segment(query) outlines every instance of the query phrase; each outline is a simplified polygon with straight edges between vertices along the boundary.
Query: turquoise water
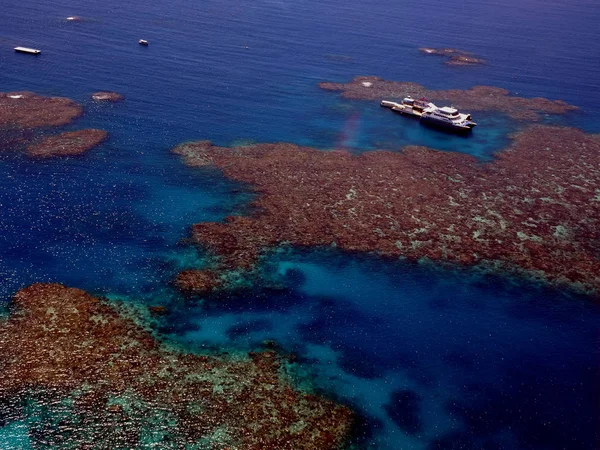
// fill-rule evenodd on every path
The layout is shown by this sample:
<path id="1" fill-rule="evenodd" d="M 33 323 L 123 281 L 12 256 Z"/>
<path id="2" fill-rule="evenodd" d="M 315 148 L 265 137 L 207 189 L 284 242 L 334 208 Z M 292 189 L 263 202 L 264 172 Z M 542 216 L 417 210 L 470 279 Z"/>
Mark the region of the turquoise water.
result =
<path id="1" fill-rule="evenodd" d="M 164 328 L 182 343 L 199 349 L 229 347 L 252 349 L 271 339 L 300 357 L 318 386 L 334 392 L 357 408 L 368 420 L 362 441 L 376 448 L 591 448 L 595 429 L 594 418 L 580 415 L 566 416 L 565 411 L 596 411 L 598 389 L 594 381 L 597 369 L 590 357 L 597 354 L 597 326 L 600 316 L 597 307 L 580 298 L 570 298 L 561 293 L 532 286 L 525 286 L 473 271 L 448 271 L 430 266 L 402 262 L 390 263 L 371 257 L 353 257 L 334 251 L 310 253 L 286 253 L 272 258 L 266 270 L 268 277 L 286 286 L 281 290 L 252 290 L 216 300 L 202 308 L 190 308 L 173 314 L 174 328 Z M 393 403 L 394 393 L 410 392 L 417 400 L 409 412 L 404 402 Z"/>
<path id="2" fill-rule="evenodd" d="M 0 158 L 0 278 L 0 297 L 6 302 L 16 290 L 35 281 L 57 281 L 96 293 L 169 306 L 171 312 L 160 332 L 189 349 L 250 349 L 271 338 L 298 356 L 300 379 L 356 408 L 364 419 L 355 439 L 361 446 L 379 449 L 512 448 L 566 449 L 594 448 L 598 415 L 598 333 L 600 308 L 590 300 L 498 278 L 338 253 L 276 253 L 264 267 L 266 279 L 279 281 L 279 288 L 262 285 L 203 303 L 185 302 L 168 285 L 178 270 L 203 264 L 203 255 L 183 242 L 193 222 L 220 220 L 230 214 L 243 214 L 251 196 L 244 187 L 223 178 L 217 171 L 188 169 L 168 151 L 183 141 L 209 138 L 219 145 L 285 141 L 324 149 L 343 148 L 356 152 L 414 144 L 467 153 L 486 160 L 509 143 L 508 135 L 521 126 L 498 114 L 477 114 L 478 129 L 468 138 L 434 132 L 368 102 L 349 101 L 317 88 L 319 80 L 347 81 L 358 75 L 374 75 L 442 89 L 489 85 L 504 87 L 515 94 L 563 99 L 584 109 L 553 120 L 592 132 L 600 132 L 599 48 L 594 34 L 600 15 L 596 2 L 529 1 L 441 3 L 430 0 L 411 4 L 326 1 L 197 2 L 152 0 L 139 5 L 110 1 L 100 3 L 27 0 L 4 6 L 0 21 L 0 90 L 26 90 L 70 97 L 85 104 L 85 116 L 66 128 L 102 127 L 111 134 L 107 142 L 82 157 L 33 162 L 3 143 Z M 446 67 L 441 58 L 422 56 L 416 49 L 422 46 L 447 46 L 469 50 L 489 60 L 486 66 L 468 68 Z M 96 90 L 113 90 L 126 95 L 122 104 L 94 104 L 88 97 Z M 43 54 L 34 58 L 12 52 L 16 44 L 41 48 Z M 15 423 L 3 427 L 3 435 L 25 440 L 22 427 Z M 147 49 L 136 45 L 140 37 L 151 41 Z M 65 22 L 71 14 L 83 17 L 81 22 Z"/>

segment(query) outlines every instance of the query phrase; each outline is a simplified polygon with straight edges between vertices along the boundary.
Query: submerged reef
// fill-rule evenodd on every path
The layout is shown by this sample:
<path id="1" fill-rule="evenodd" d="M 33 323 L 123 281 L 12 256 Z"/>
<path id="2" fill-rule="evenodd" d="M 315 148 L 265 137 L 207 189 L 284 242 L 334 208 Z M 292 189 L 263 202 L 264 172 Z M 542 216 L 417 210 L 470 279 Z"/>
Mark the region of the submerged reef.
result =
<path id="1" fill-rule="evenodd" d="M 522 120 L 539 120 L 539 114 L 562 114 L 579 108 L 560 100 L 550 100 L 543 98 L 526 98 L 511 96 L 507 90 L 498 87 L 482 86 L 476 86 L 468 90 L 430 90 L 416 83 L 388 81 L 372 76 L 361 76 L 355 78 L 349 83 L 320 82 L 319 88 L 330 91 L 341 91 L 344 98 L 365 100 L 400 99 L 408 95 L 416 98 L 421 97 L 426 97 L 434 101 L 442 101 L 450 103 L 459 108 L 469 111 L 494 111 L 503 113 L 515 119 Z"/>
<path id="2" fill-rule="evenodd" d="M 474 56 L 472 53 L 457 49 L 451 48 L 432 48 L 424 47 L 419 49 L 419 51 L 427 55 L 434 55 L 448 57 L 444 64 L 456 66 L 468 66 L 486 64 L 487 60 Z"/>
<path id="3" fill-rule="evenodd" d="M 192 238 L 199 245 L 216 255 L 224 268 L 252 270 L 262 254 L 274 247 L 287 244 L 306 247 L 335 246 L 348 251 L 373 252 L 386 256 L 433 260 L 526 274 L 556 285 L 568 286 L 579 291 L 600 293 L 600 137 L 572 128 L 535 125 L 513 136 L 513 143 L 491 162 L 483 163 L 468 155 L 413 146 L 404 148 L 402 152 L 377 151 L 356 155 L 343 151 L 326 152 L 285 143 L 256 145 L 232 148 L 217 147 L 206 141 L 184 144 L 174 149 L 191 166 L 215 166 L 231 179 L 247 183 L 259 194 L 251 205 L 254 212 L 251 216 L 231 216 L 221 223 L 198 223 L 192 227 Z"/>
<path id="4" fill-rule="evenodd" d="M 103 91 L 99 91 L 92 94 L 92 99 L 96 101 L 103 102 L 116 102 L 124 100 L 124 96 L 118 93 L 114 92 Z"/>
<path id="5" fill-rule="evenodd" d="M 59 97 L 48 97 L 42 96 L 29 92 L 11 92 L 7 93 L 0 93 L 0 127 L 9 128 L 33 128 L 59 126 L 65 125 L 71 122 L 83 113 L 83 109 L 81 105 L 67 98 Z"/>
<path id="6" fill-rule="evenodd" d="M 449 57 L 445 64 L 453 66 L 469 66 L 486 64 L 488 62 L 484 59 L 480 58 L 467 54 L 457 54 Z"/>
<path id="7" fill-rule="evenodd" d="M 69 156 L 82 154 L 100 144 L 106 139 L 108 135 L 106 131 L 97 129 L 85 129 L 71 132 L 65 132 L 55 136 L 51 136 L 44 138 L 38 143 L 30 145 L 27 149 L 27 154 L 32 157 L 43 158 L 58 156 Z"/>
<path id="8" fill-rule="evenodd" d="M 11 149 L 24 150 L 30 156 L 36 158 L 77 155 L 84 153 L 98 145 L 108 137 L 106 131 L 97 129 L 87 129 L 63 133 L 50 136 L 42 136 L 46 132 L 39 128 L 54 128 L 69 124 L 83 113 L 83 106 L 67 98 L 59 97 L 46 97 L 29 92 L 11 92 L 9 93 L 0 93 L 0 146 L 4 149 Z"/>
<path id="9" fill-rule="evenodd" d="M 210 270 L 195 270 L 186 270 L 178 274 L 175 281 L 176 286 L 182 291 L 194 294 L 208 294 L 222 286 L 222 283 L 217 272 Z"/>
<path id="10" fill-rule="evenodd" d="M 344 443 L 353 420 L 353 413 L 347 408 L 315 395 L 301 392 L 293 388 L 283 368 L 283 358 L 273 351 L 253 352 L 244 357 L 183 354 L 163 347 L 144 329 L 119 313 L 107 303 L 80 290 L 56 284 L 35 284 L 15 294 L 12 315 L 0 325 L 0 347 L 2 374 L 0 378 L 0 398 L 3 424 L 25 419 L 34 410 L 36 419 L 30 423 L 27 431 L 33 447 L 72 448 L 135 448 L 143 446 L 166 448 L 210 448 L 247 450 L 270 449 L 339 449 Z"/>

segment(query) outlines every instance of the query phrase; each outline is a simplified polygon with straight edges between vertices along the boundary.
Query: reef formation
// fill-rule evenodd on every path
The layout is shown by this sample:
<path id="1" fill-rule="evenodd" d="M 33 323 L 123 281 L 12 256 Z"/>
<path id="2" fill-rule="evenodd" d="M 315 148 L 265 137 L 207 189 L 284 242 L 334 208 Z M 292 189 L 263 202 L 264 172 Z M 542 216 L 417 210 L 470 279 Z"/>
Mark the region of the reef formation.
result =
<path id="1" fill-rule="evenodd" d="M 212 270 L 198 270 L 193 269 L 180 272 L 176 277 L 175 284 L 180 290 L 190 293 L 206 294 L 218 289 L 223 285 L 223 282 L 216 271 Z"/>
<path id="2" fill-rule="evenodd" d="M 287 244 L 301 247 L 334 246 L 348 251 L 375 252 L 383 256 L 433 260 L 523 274 L 580 291 L 599 294 L 600 287 L 600 138 L 573 128 L 534 125 L 514 136 L 512 145 L 498 154 L 494 162 L 482 163 L 465 154 L 438 151 L 421 147 L 406 147 L 401 152 L 377 151 L 356 155 L 343 151 L 326 152 L 285 143 L 256 145 L 232 148 L 217 147 L 206 141 L 184 144 L 174 149 L 191 167 L 214 166 L 231 179 L 247 183 L 259 194 L 251 205 L 255 213 L 249 216 L 229 216 L 221 223 L 197 223 L 192 228 L 192 238 L 196 243 L 214 254 L 226 270 L 235 269 L 252 270 L 262 254 L 274 247 Z"/>
<path id="3" fill-rule="evenodd" d="M 51 127 L 66 125 L 71 122 L 82 114 L 83 110 L 82 106 L 70 99 L 61 97 L 48 97 L 42 96 L 29 92 L 10 92 L 6 93 L 0 93 L 0 127 L 7 128 L 28 128 Z"/>
<path id="4" fill-rule="evenodd" d="M 163 448 L 210 448 L 246 450 L 271 449 L 338 449 L 344 444 L 353 420 L 352 411 L 322 397 L 294 390 L 283 368 L 285 361 L 273 351 L 251 352 L 245 357 L 183 354 L 159 344 L 150 333 L 105 302 L 82 291 L 56 284 L 35 284 L 15 294 L 12 315 L 0 324 L 0 347 L 2 375 L 0 382 L 1 421 L 3 425 L 36 416 L 29 424 L 27 432 L 33 448 L 138 448 L 144 446 Z"/>
<path id="5" fill-rule="evenodd" d="M 27 154 L 32 157 L 39 158 L 45 158 L 57 156 L 67 156 L 80 155 L 102 143 L 108 136 L 107 131 L 96 129 L 86 129 L 70 132 L 65 132 L 55 136 L 46 137 L 34 144 L 30 145 L 27 149 Z"/>
<path id="6" fill-rule="evenodd" d="M 472 53 L 457 49 L 451 48 L 432 48 L 424 47 L 419 49 L 420 52 L 428 55 L 442 56 L 447 58 L 444 64 L 455 66 L 464 66 L 480 65 L 488 63 L 485 59 L 474 56 Z"/>
<path id="7" fill-rule="evenodd" d="M 79 155 L 98 145 L 108 137 L 106 131 L 97 129 L 87 129 L 62 133 L 57 135 L 45 136 L 47 129 L 51 129 L 69 124 L 83 114 L 83 107 L 72 100 L 62 97 L 47 97 L 28 92 L 0 93 L 0 147 L 4 150 L 24 150 L 30 157 L 43 158 L 61 156 Z"/>
<path id="8" fill-rule="evenodd" d="M 563 114 L 580 108 L 561 100 L 551 100 L 543 98 L 525 98 L 509 95 L 509 91 L 498 87 L 482 86 L 476 86 L 468 90 L 430 90 L 416 83 L 408 82 L 387 81 L 375 76 L 358 76 L 348 83 L 341 83 L 323 82 L 319 83 L 319 88 L 330 91 L 341 91 L 344 98 L 365 100 L 400 99 L 410 94 L 413 98 L 426 97 L 434 101 L 442 101 L 450 103 L 459 108 L 470 111 L 494 111 L 503 113 L 515 119 L 533 121 L 538 120 L 540 114 Z"/>
<path id="9" fill-rule="evenodd" d="M 124 96 L 120 94 L 115 92 L 104 91 L 100 91 L 92 94 L 92 99 L 99 102 L 116 102 L 124 100 Z"/>

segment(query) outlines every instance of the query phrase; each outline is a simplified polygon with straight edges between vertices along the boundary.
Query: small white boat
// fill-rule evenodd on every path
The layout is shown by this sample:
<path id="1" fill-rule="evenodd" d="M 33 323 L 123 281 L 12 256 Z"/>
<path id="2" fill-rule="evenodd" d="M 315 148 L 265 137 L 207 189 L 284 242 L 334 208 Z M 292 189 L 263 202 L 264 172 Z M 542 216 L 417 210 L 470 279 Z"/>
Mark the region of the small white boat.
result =
<path id="1" fill-rule="evenodd" d="M 472 121 L 470 114 L 461 114 L 456 108 L 450 107 L 443 107 L 425 111 L 421 117 L 421 121 L 425 124 L 454 131 L 465 132 L 472 131 L 470 130 L 478 124 Z"/>
<path id="2" fill-rule="evenodd" d="M 150 45 L 149 44 L 149 42 L 147 40 L 141 39 L 137 42 L 141 45 L 146 46 Z"/>
<path id="3" fill-rule="evenodd" d="M 30 54 L 37 55 L 41 53 L 41 51 L 37 49 L 22 47 L 16 47 L 13 49 L 17 52 L 25 53 Z"/>

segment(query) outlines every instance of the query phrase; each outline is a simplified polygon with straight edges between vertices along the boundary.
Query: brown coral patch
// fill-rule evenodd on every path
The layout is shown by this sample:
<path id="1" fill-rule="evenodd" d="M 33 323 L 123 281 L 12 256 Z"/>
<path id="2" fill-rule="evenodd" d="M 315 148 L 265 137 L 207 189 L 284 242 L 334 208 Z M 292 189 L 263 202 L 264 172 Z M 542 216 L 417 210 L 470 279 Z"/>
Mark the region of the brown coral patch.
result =
<path id="1" fill-rule="evenodd" d="M 469 66 L 486 64 L 487 62 L 486 60 L 469 55 L 463 54 L 458 55 L 453 55 L 449 57 L 445 64 L 455 66 Z"/>
<path id="2" fill-rule="evenodd" d="M 249 217 L 230 217 L 223 223 L 200 223 L 193 227 L 192 236 L 197 243 L 220 256 L 233 268 L 252 268 L 263 250 L 285 243 L 309 247 L 335 245 L 341 249 L 415 259 L 424 258 L 462 264 L 493 264 L 505 269 L 525 271 L 555 283 L 598 293 L 600 289 L 600 230 L 600 138 L 572 128 L 534 126 L 515 136 L 513 144 L 492 162 L 483 165 L 465 154 L 436 151 L 420 147 L 406 147 L 402 153 L 378 151 L 355 156 L 343 151 L 325 152 L 289 144 L 263 144 L 231 149 L 212 146 L 205 141 L 195 144 L 185 144 L 174 149 L 192 166 L 215 165 L 228 177 L 254 186 L 260 194 L 253 203 L 257 213 Z"/>
<path id="3" fill-rule="evenodd" d="M 65 132 L 55 136 L 46 137 L 36 144 L 30 145 L 27 149 L 27 154 L 32 157 L 40 158 L 44 158 L 56 156 L 69 156 L 82 154 L 95 147 L 104 141 L 108 135 L 106 131 L 97 129 L 86 129 L 72 132 Z"/>
<path id="4" fill-rule="evenodd" d="M 577 110 L 578 108 L 561 100 L 550 100 L 543 98 L 526 98 L 511 96 L 507 90 L 501 88 L 486 86 L 476 86 L 468 90 L 430 90 L 416 83 L 387 81 L 377 77 L 367 76 L 355 77 L 350 83 L 340 83 L 322 82 L 318 84 L 321 89 L 332 91 L 341 91 L 344 98 L 366 100 L 401 99 L 407 95 L 415 97 L 426 97 L 434 101 L 442 101 L 453 105 L 466 111 L 494 111 L 503 113 L 515 119 L 524 120 L 539 120 L 539 114 L 563 114 L 569 111 Z"/>
<path id="5" fill-rule="evenodd" d="M 342 445 L 352 423 L 352 413 L 346 408 L 321 397 L 296 391 L 290 384 L 282 369 L 280 356 L 271 351 L 251 354 L 245 358 L 189 355 L 165 349 L 144 329 L 120 315 L 106 303 L 82 291 L 55 284 L 35 284 L 17 293 L 14 299 L 15 310 L 9 319 L 0 325 L 0 347 L 2 374 L 0 378 L 0 400 L 13 417 L 19 417 L 19 403 L 41 400 L 47 405 L 68 410 L 57 427 L 52 423 L 36 423 L 30 431 L 31 446 L 44 445 L 68 448 L 136 448 L 148 443 L 143 438 L 151 433 L 164 439 L 158 446 L 192 446 L 200 440 L 217 448 L 262 449 L 337 449 Z"/>
<path id="6" fill-rule="evenodd" d="M 29 92 L 10 92 L 8 93 L 0 93 L 0 127 L 15 128 L 32 128 L 56 126 L 66 125 L 82 114 L 83 108 L 77 103 L 67 98 L 59 97 L 45 97 Z"/>
<path id="7" fill-rule="evenodd" d="M 431 48 L 423 47 L 425 48 L 419 48 L 419 52 L 429 55 L 443 56 L 448 59 L 444 62 L 449 65 L 462 66 L 466 66 L 486 64 L 486 60 L 475 56 L 469 52 L 452 48 Z"/>
<path id="8" fill-rule="evenodd" d="M 115 92 L 104 91 L 100 91 L 92 94 L 92 99 L 99 102 L 116 102 L 124 100 L 124 96 L 120 94 Z"/>
<path id="9" fill-rule="evenodd" d="M 206 294 L 210 293 L 222 285 L 217 273 L 210 270 L 187 270 L 179 273 L 175 282 L 177 287 L 182 291 L 195 294 Z"/>
<path id="10" fill-rule="evenodd" d="M 162 305 L 154 305 L 156 306 L 151 306 L 148 308 L 150 312 L 153 316 L 163 316 L 168 314 L 168 310 L 166 306 Z"/>

